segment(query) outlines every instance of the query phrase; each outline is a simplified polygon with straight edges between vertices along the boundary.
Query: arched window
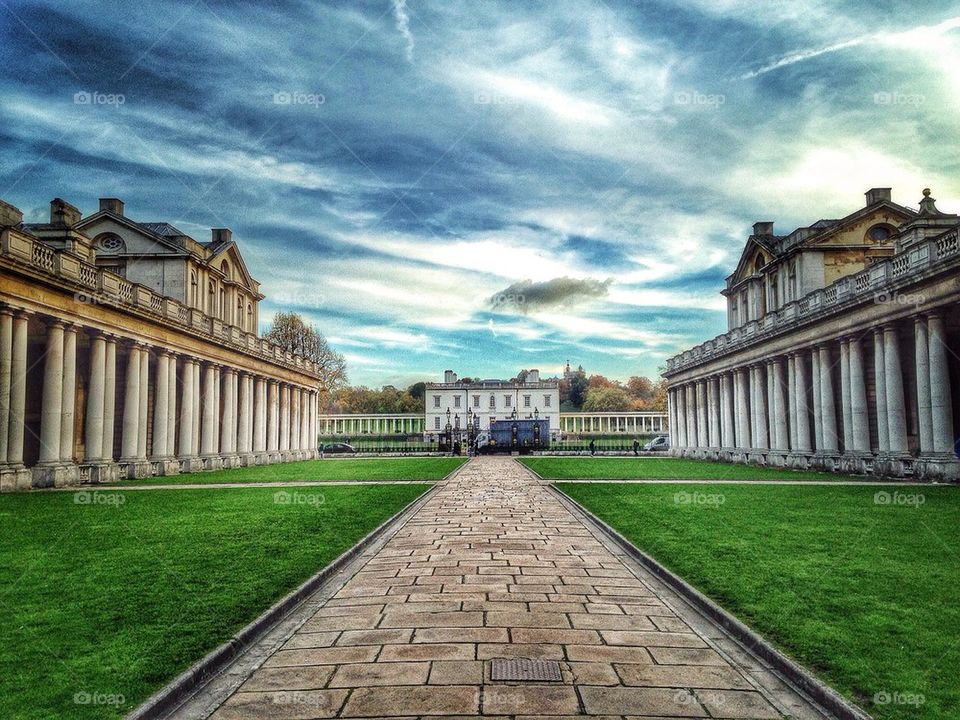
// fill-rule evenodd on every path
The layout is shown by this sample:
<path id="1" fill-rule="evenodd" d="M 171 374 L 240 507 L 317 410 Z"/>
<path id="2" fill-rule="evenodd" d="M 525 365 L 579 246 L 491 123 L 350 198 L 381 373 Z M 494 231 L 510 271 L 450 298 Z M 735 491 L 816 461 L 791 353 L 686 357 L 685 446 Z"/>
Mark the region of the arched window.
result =
<path id="1" fill-rule="evenodd" d="M 191 307 L 198 307 L 199 305 L 197 275 L 195 271 L 191 271 L 190 276 L 190 293 L 188 299 L 188 305 Z"/>
<path id="2" fill-rule="evenodd" d="M 236 304 L 236 309 L 235 316 L 232 323 L 238 326 L 242 326 L 243 322 L 243 298 L 238 296 Z"/>
<path id="3" fill-rule="evenodd" d="M 214 283 L 211 280 L 208 284 L 208 296 L 207 315 L 216 316 L 216 296 Z"/>
<path id="4" fill-rule="evenodd" d="M 224 274 L 225 278 L 230 279 L 230 268 L 228 263 L 225 259 L 221 264 L 220 268 L 222 273 Z"/>
<path id="5" fill-rule="evenodd" d="M 249 332 L 255 332 L 254 323 L 252 305 L 251 303 L 247 303 L 247 325 L 246 330 Z"/>

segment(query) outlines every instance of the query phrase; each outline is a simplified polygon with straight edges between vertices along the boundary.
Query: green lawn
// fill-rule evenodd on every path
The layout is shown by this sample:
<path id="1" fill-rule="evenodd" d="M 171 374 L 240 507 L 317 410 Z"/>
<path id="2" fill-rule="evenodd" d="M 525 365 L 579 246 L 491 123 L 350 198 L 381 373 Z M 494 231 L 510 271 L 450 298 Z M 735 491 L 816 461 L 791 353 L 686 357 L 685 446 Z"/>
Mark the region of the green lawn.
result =
<path id="1" fill-rule="evenodd" d="M 466 457 L 408 457 L 404 458 L 355 458 L 314 460 L 204 472 L 191 473 L 162 477 L 153 477 L 140 480 L 126 480 L 119 484 L 169 484 L 313 481 L 333 482 L 342 481 L 417 480 L 431 481 L 440 480 L 466 462 Z"/>
<path id="2" fill-rule="evenodd" d="M 521 462 L 544 478 L 562 480 L 571 479 L 683 479 L 706 480 L 843 480 L 852 478 L 830 473 L 793 470 L 667 457 L 603 457 L 581 456 L 568 457 L 539 456 L 522 458 Z M 855 478 L 862 481 L 869 478 Z"/>
<path id="3" fill-rule="evenodd" d="M 257 488 L 162 491 L 109 489 L 83 490 L 79 498 L 70 492 L 26 493 L 0 496 L 0 678 L 0 718 L 113 718 L 121 716 L 383 522 L 429 488 L 428 484 L 276 489 Z"/>
<path id="4" fill-rule="evenodd" d="M 557 487 L 611 524 L 636 545 L 673 570 L 880 719 L 941 720 L 960 717 L 960 514 L 960 487 L 924 487 L 689 485 L 562 484 Z M 903 504 L 920 493 L 923 503 Z M 918 694 L 924 697 L 922 705 L 910 704 Z"/>

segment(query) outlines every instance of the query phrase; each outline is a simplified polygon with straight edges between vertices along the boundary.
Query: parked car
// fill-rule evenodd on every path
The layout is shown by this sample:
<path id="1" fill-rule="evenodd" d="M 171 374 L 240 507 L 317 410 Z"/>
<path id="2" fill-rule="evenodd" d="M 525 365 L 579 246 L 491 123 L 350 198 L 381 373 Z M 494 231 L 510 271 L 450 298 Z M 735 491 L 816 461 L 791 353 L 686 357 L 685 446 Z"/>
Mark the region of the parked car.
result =
<path id="1" fill-rule="evenodd" d="M 655 438 L 643 446 L 643 450 L 653 452 L 662 451 L 666 451 L 670 449 L 670 444 L 668 436 L 662 435 Z"/>
<path id="2" fill-rule="evenodd" d="M 329 443 L 321 446 L 321 454 L 351 454 L 356 453 L 356 449 L 352 445 L 345 443 Z"/>

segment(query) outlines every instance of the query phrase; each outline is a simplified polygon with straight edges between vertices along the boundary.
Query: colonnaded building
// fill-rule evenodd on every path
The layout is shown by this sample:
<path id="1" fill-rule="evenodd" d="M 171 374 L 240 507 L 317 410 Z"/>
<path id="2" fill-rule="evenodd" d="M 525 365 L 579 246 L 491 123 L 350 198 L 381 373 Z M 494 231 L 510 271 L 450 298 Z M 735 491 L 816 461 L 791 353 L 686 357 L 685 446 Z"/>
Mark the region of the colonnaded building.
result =
<path id="1" fill-rule="evenodd" d="M 551 436 L 557 437 L 560 431 L 559 379 L 540 379 L 539 370 L 530 370 L 522 382 L 510 380 L 469 380 L 459 379 L 454 371 L 446 370 L 443 383 L 427 383 L 425 390 L 425 434 L 428 439 L 435 439 L 443 433 L 448 423 L 455 432 L 474 427 L 486 430 L 494 421 L 515 418 L 534 418 L 549 419 Z"/>
<path id="2" fill-rule="evenodd" d="M 734 273 L 725 281 L 729 332 L 668 360 L 666 373 L 674 454 L 782 466 L 953 480 L 960 478 L 955 435 L 960 407 L 960 248 L 957 215 L 940 212 L 926 189 L 918 211 L 892 202 L 889 188 L 875 188 L 866 193 L 866 206 L 841 219 L 822 220 L 784 235 L 775 234 L 772 222 L 756 222 Z"/>
<path id="3" fill-rule="evenodd" d="M 120 199 L 101 199 L 98 212 L 86 217 L 67 201 L 52 200 L 49 223 L 25 224 L 20 210 L 0 200 L 0 487 L 4 490 L 95 482 L 311 458 L 316 455 L 319 372 L 314 364 L 258 337 L 258 305 L 264 296 L 248 271 L 229 229 L 213 229 L 209 242 L 199 242 L 166 222 L 138 222 L 126 216 Z"/>

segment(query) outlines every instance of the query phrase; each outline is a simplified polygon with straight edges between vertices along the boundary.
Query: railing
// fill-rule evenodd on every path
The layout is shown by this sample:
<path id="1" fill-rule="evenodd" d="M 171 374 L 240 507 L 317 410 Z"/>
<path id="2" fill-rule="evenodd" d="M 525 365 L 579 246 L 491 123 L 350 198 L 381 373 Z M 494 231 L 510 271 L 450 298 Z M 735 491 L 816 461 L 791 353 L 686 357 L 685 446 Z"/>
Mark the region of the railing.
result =
<path id="1" fill-rule="evenodd" d="M 934 268 L 936 262 L 956 260 L 960 254 L 960 230 L 956 229 L 939 237 L 922 241 L 856 275 L 841 278 L 825 288 L 813 292 L 796 302 L 789 303 L 778 310 L 768 313 L 763 322 L 764 338 L 768 332 L 795 327 L 800 320 L 838 309 L 850 300 L 869 295 L 881 288 L 890 287 L 892 280 L 896 280 L 898 285 L 913 282 L 919 273 Z M 754 321 L 667 359 L 667 372 L 679 371 L 704 360 L 730 352 L 745 344 L 757 335 L 755 329 L 758 324 Z"/>
<path id="2" fill-rule="evenodd" d="M 3 230 L 0 234 L 0 256 L 59 277 L 64 282 L 96 289 L 103 295 L 102 304 L 117 307 L 128 305 L 133 309 L 146 309 L 160 316 L 165 322 L 203 333 L 207 337 L 216 339 L 229 346 L 314 375 L 318 372 L 315 364 L 298 355 L 288 353 L 257 336 L 223 323 L 195 309 L 190 309 L 174 299 L 165 297 L 144 286 L 133 283 L 109 271 L 86 262 L 71 253 L 53 248 L 25 234 L 12 230 Z M 165 300 L 171 308 L 165 314 L 164 309 Z"/>

